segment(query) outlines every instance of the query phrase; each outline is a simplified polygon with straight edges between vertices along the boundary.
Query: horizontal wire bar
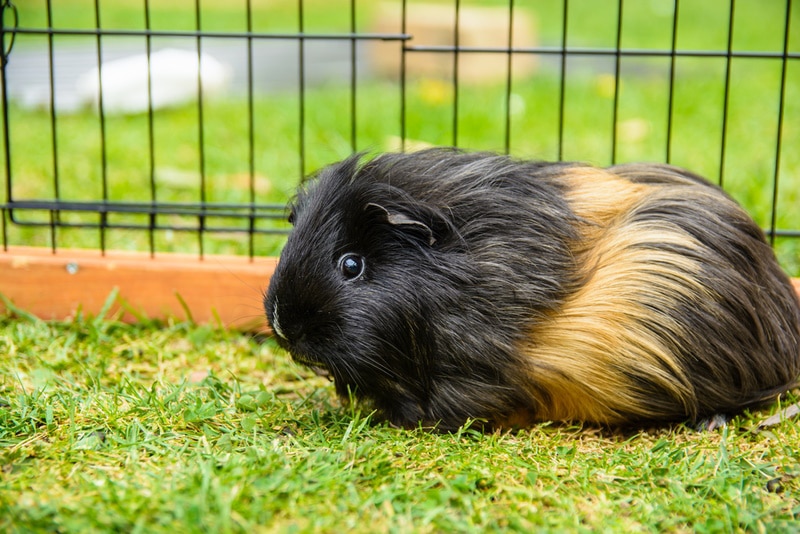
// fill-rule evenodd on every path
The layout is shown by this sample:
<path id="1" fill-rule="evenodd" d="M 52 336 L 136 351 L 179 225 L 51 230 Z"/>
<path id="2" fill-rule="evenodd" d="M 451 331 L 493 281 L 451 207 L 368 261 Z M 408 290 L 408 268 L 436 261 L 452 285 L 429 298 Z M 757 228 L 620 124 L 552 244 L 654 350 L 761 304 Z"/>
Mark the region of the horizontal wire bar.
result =
<path id="1" fill-rule="evenodd" d="M 441 45 L 420 45 L 418 46 L 404 46 L 405 52 L 445 53 L 452 53 L 457 51 L 461 53 L 535 54 L 550 55 L 586 55 L 660 57 L 704 57 L 770 59 L 800 59 L 800 53 L 791 53 L 759 51 L 695 50 L 640 49 L 569 47 L 565 49 L 558 47 L 480 47 Z"/>
<path id="2" fill-rule="evenodd" d="M 8 210 L 72 212 L 117 213 L 152 215 L 170 215 L 224 217 L 243 219 L 255 218 L 286 219 L 286 207 L 282 204 L 260 204 L 207 203 L 203 204 L 191 203 L 130 203 L 108 202 L 54 201 L 44 200 L 19 200 L 0 204 L 0 208 Z"/>
<path id="3" fill-rule="evenodd" d="M 233 32 L 161 30 L 144 29 L 140 30 L 130 29 L 96 29 L 26 28 L 8 28 L 3 30 L 9 34 L 47 35 L 96 36 L 178 37 L 201 37 L 235 39 L 332 40 L 369 40 L 402 41 L 412 39 L 411 34 L 393 33 L 280 33 L 258 32 Z"/>
<path id="4" fill-rule="evenodd" d="M 60 221 L 56 223 L 31 221 L 12 221 L 17 225 L 23 227 L 51 227 L 77 229 L 97 229 L 102 228 L 106 230 L 143 230 L 164 231 L 168 230 L 186 232 L 198 232 L 202 229 L 203 233 L 229 233 L 271 235 L 286 235 L 291 230 L 282 228 L 260 229 L 250 226 L 243 228 L 214 226 L 210 226 L 206 223 L 193 226 L 181 225 L 117 223 L 75 223 Z"/>
<path id="5" fill-rule="evenodd" d="M 776 229 L 774 233 L 767 229 L 763 229 L 764 232 L 768 237 L 774 234 L 774 236 L 778 237 L 789 238 L 800 238 L 800 230 L 788 230 Z"/>
<path id="6" fill-rule="evenodd" d="M 447 53 L 457 52 L 462 53 L 536 54 L 555 55 L 606 55 L 670 57 L 723 57 L 765 59 L 800 59 L 800 53 L 790 53 L 762 51 L 693 50 L 645 49 L 570 47 L 564 49 L 560 47 L 487 47 L 440 45 L 413 45 L 404 47 L 405 52 Z M 232 32 L 159 30 L 107 29 L 12 28 L 7 28 L 5 32 L 11 34 L 46 35 L 99 36 L 201 37 L 233 39 L 329 40 L 365 40 L 408 41 L 413 39 L 413 35 L 405 33 L 282 33 L 256 32 Z"/>

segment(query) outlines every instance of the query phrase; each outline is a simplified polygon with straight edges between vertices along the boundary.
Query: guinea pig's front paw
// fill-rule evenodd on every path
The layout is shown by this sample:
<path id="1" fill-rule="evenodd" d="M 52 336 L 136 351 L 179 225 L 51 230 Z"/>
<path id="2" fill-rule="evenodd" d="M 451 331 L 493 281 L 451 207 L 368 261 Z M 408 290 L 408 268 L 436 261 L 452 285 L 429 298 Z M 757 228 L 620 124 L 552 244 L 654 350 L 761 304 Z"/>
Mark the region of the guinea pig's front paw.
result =
<path id="1" fill-rule="evenodd" d="M 699 432 L 708 431 L 712 431 L 723 428 L 725 427 L 730 419 L 726 414 L 716 414 L 710 417 L 702 419 L 696 423 L 695 429 Z"/>
<path id="2" fill-rule="evenodd" d="M 330 370 L 326 367 L 316 365 L 312 365 L 308 367 L 318 376 L 324 377 L 331 381 L 335 380 Z"/>

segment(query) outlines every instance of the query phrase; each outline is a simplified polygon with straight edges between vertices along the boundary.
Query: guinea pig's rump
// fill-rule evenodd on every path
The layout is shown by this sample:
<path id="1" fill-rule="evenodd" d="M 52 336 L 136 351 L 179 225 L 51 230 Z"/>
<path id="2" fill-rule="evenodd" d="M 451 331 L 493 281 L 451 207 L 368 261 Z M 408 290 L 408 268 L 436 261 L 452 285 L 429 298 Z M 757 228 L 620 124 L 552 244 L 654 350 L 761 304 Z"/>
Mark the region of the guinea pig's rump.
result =
<path id="1" fill-rule="evenodd" d="M 794 292 L 755 223 L 721 190 L 682 170 L 662 165 L 637 165 L 610 169 L 578 168 L 567 175 L 569 205 L 583 222 L 580 241 L 575 247 L 582 283 L 549 320 L 533 326 L 522 350 L 526 355 L 528 381 L 538 420 L 577 420 L 619 425 L 637 421 L 695 420 L 719 413 L 735 413 L 768 400 L 792 386 L 800 373 L 800 314 Z"/>

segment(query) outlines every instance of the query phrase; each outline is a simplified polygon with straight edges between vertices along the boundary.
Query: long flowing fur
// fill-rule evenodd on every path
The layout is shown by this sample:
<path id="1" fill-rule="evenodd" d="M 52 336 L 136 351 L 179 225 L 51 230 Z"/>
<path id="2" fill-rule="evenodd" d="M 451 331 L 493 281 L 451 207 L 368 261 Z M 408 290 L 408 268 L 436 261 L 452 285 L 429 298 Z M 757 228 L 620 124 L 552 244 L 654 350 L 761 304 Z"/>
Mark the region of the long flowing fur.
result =
<path id="1" fill-rule="evenodd" d="M 579 420 L 611 425 L 697 419 L 734 412 L 769 401 L 796 384 L 800 371 L 800 303 L 757 224 L 721 189 L 684 170 L 664 165 L 624 165 L 603 169 L 577 164 L 516 161 L 507 157 L 437 149 L 411 154 L 384 154 L 364 163 L 356 156 L 324 170 L 302 186 L 293 208 L 294 228 L 265 298 L 265 310 L 280 343 L 301 363 L 329 370 L 341 395 L 350 390 L 369 399 L 394 423 L 405 426 L 427 425 L 455 429 L 468 418 L 483 418 L 493 426 L 518 425 L 544 420 Z M 347 252 L 363 257 L 366 267 L 358 279 L 345 279 L 336 263 Z"/>

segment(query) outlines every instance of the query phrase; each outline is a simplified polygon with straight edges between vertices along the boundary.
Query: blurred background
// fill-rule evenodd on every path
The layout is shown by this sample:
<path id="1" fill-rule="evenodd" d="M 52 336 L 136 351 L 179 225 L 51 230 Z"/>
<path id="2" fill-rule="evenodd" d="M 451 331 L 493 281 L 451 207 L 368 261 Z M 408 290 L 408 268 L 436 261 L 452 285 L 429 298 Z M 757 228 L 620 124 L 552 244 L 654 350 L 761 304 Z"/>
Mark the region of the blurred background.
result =
<path id="1" fill-rule="evenodd" d="M 783 0 L 443 0 L 374 2 L 363 0 L 22 0 L 3 3 L 3 244 L 10 245 L 265 255 L 277 255 L 285 238 L 284 207 L 302 176 L 355 151 L 411 150 L 426 145 L 451 145 L 546 160 L 576 160 L 602 165 L 628 161 L 659 161 L 684 166 L 724 186 L 770 234 L 782 265 L 795 277 L 800 270 L 800 3 Z"/>

